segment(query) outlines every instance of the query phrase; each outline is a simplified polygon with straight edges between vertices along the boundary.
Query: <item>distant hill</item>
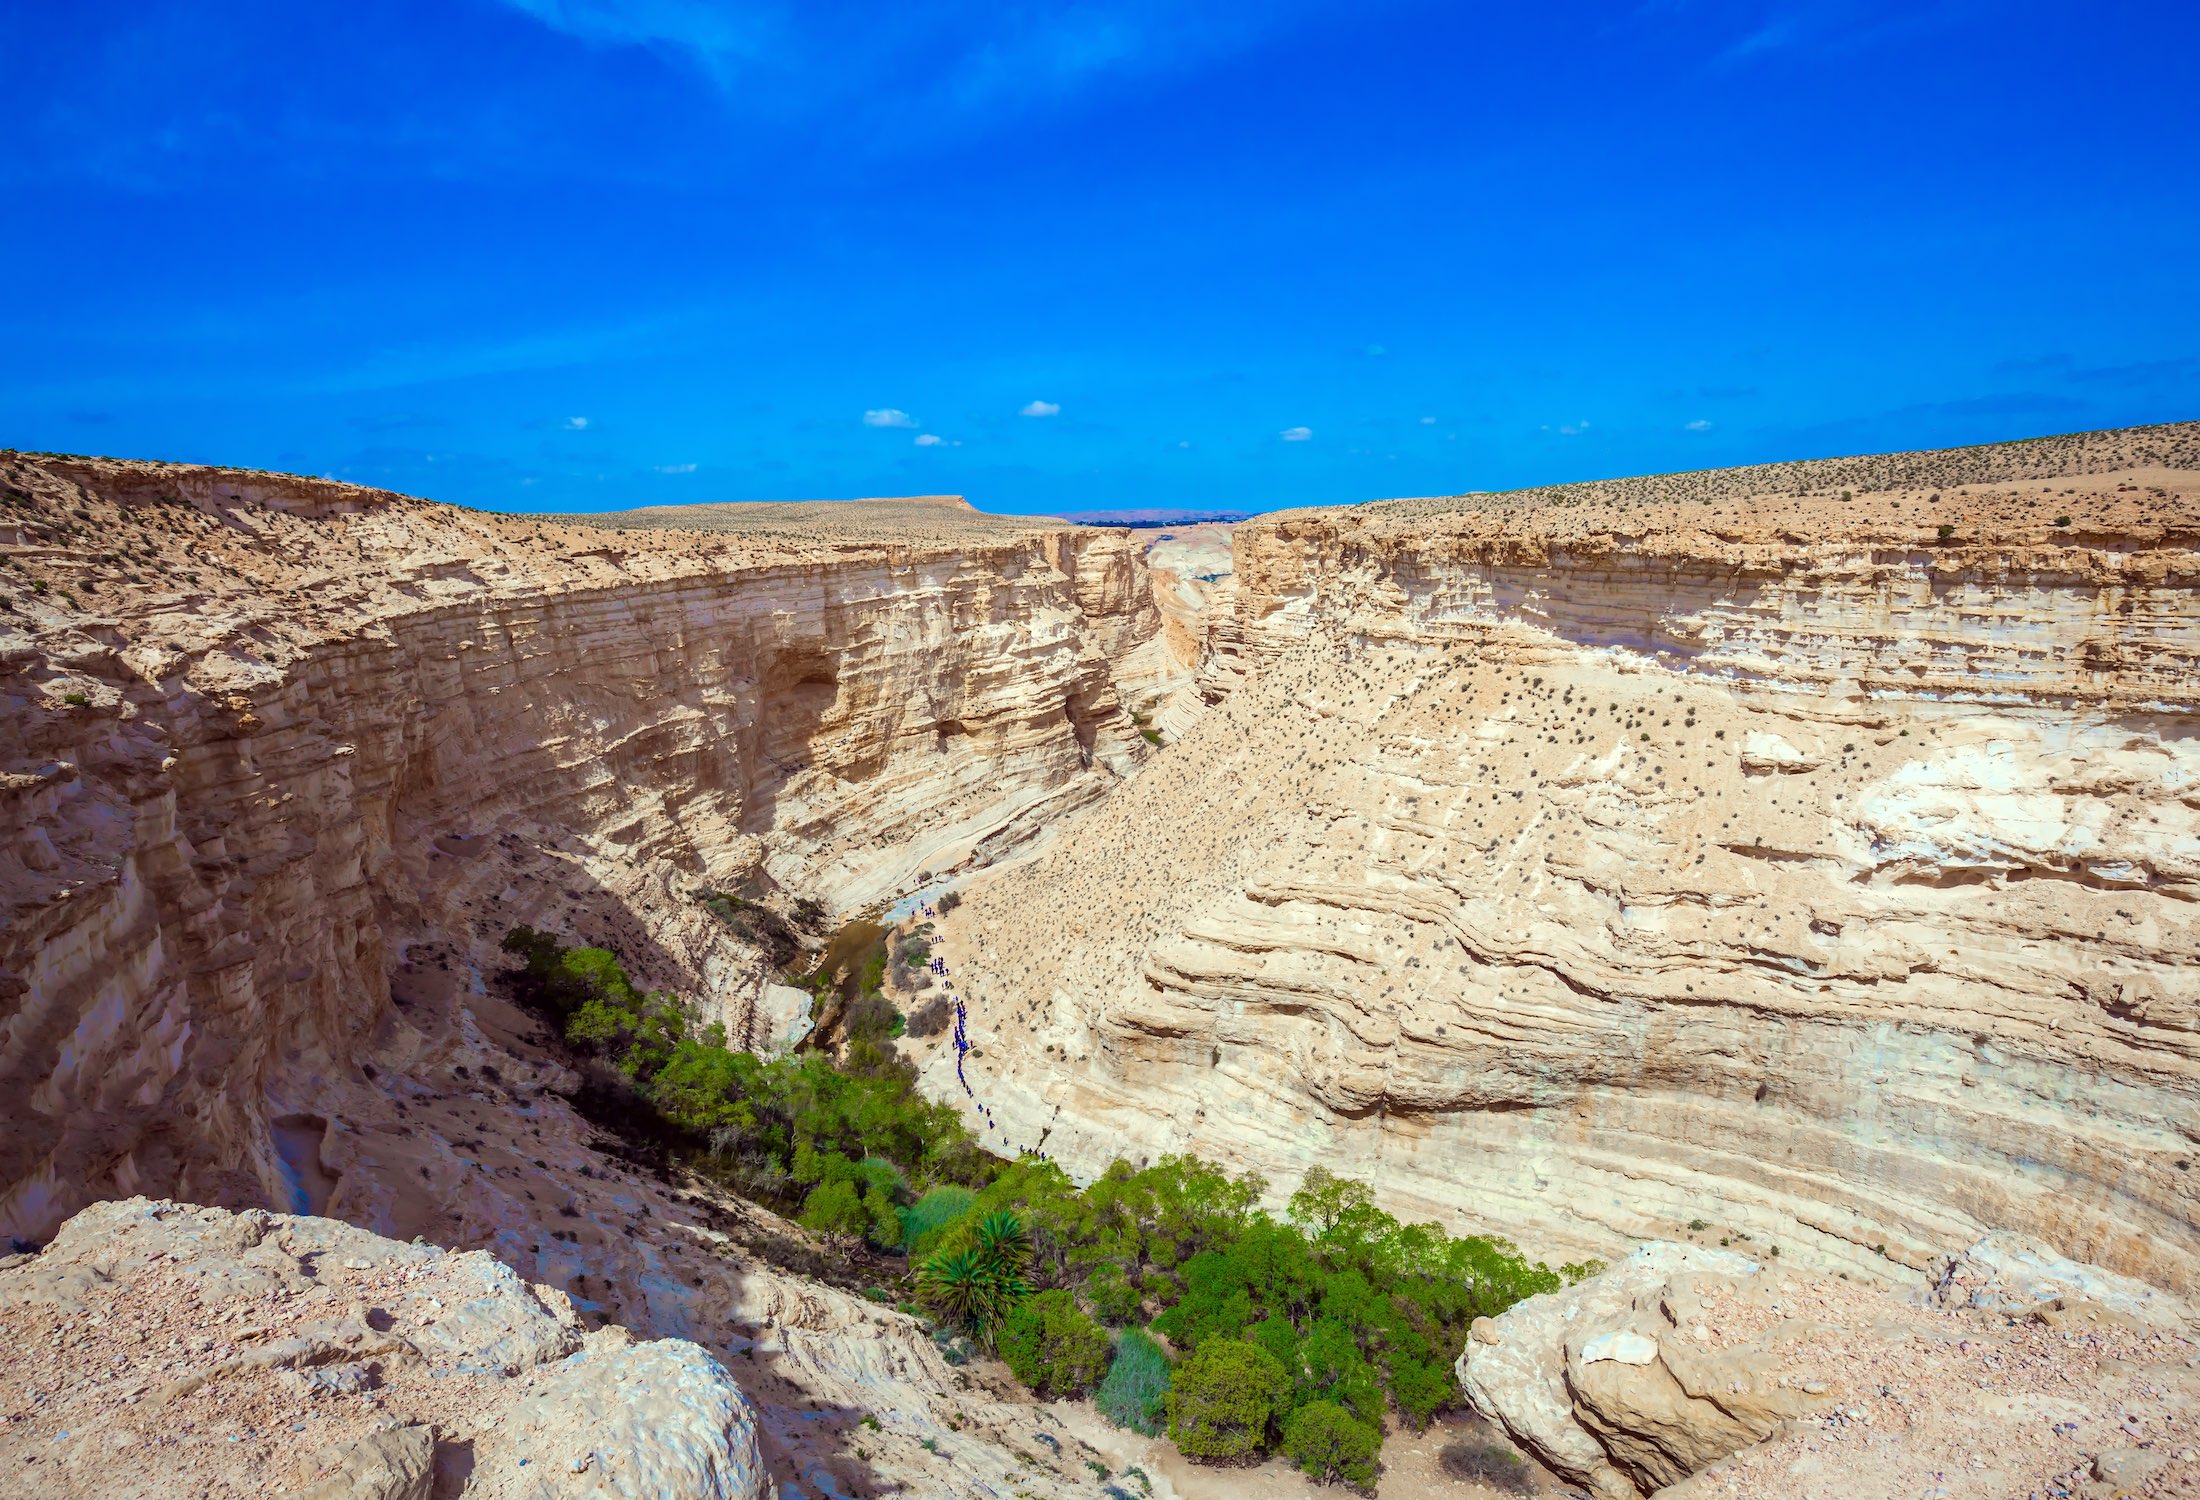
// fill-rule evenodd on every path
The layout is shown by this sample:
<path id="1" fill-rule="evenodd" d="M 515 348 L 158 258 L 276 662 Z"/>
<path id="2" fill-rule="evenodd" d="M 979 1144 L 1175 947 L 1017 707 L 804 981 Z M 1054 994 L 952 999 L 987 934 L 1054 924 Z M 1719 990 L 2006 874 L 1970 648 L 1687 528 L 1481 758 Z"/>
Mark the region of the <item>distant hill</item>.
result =
<path id="1" fill-rule="evenodd" d="M 1247 519 L 1251 513 L 1240 511 L 1209 511 L 1183 507 L 1144 507 L 1064 513 L 1060 518 L 1079 525 L 1143 527 L 1184 526 L 1206 523 L 1236 523 Z"/>

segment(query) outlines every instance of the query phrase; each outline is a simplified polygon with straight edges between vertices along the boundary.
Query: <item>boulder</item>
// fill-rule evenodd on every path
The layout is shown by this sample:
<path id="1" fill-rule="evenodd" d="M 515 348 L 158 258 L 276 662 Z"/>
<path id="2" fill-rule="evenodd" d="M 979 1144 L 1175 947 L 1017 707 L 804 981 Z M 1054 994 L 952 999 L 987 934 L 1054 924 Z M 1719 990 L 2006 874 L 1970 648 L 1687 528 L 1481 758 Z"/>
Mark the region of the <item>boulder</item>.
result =
<path id="1" fill-rule="evenodd" d="M 1473 1405 L 1556 1472 L 1605 1500 L 1635 1500 L 1761 1440 L 1781 1423 L 1819 1403 L 1799 1379 L 1792 1347 L 1807 1328 L 1783 1322 L 1757 1339 L 1719 1349 L 1705 1346 L 1705 1300 L 1715 1292 L 1751 1297 L 1760 1268 L 1742 1255 L 1656 1241 L 1640 1247 L 1610 1269 L 1576 1286 L 1527 1299 L 1495 1319 L 1476 1322 L 1458 1363 L 1458 1375 Z"/>

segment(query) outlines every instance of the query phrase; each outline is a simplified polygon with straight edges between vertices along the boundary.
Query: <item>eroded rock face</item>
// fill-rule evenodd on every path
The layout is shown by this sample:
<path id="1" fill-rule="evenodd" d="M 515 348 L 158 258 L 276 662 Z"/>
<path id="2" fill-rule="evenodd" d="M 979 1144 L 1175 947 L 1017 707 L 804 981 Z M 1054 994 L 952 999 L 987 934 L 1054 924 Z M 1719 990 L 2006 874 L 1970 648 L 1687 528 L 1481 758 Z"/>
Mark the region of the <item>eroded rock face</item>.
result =
<path id="1" fill-rule="evenodd" d="M 154 1189 L 221 1203 L 292 1205 L 269 1120 L 330 1111 L 318 1099 L 386 1047 L 424 985 L 480 994 L 505 929 L 523 921 L 614 944 L 642 983 L 704 997 L 737 1039 L 770 1049 L 790 1025 L 759 950 L 692 899 L 704 889 L 800 893 L 846 908 L 901 888 L 917 873 L 997 857 L 1134 771 L 1148 750 L 1116 699 L 1112 664 L 1158 627 L 1142 561 L 1124 532 L 982 517 L 956 501 L 710 508 L 585 525 L 486 515 L 327 482 L 159 465 L 5 457 L 0 580 L 0 902 L 0 1082 L 17 1102 L 0 1137 L 0 1233 L 38 1240 L 91 1198 Z"/>
<path id="2" fill-rule="evenodd" d="M 671 1340 L 640 1343 L 615 1325 L 585 1335 L 570 1301 L 556 1289 L 528 1284 L 491 1256 L 396 1243 L 334 1221 L 136 1199 L 98 1204 L 74 1216 L 44 1250 L 0 1267 L 0 1398 L 18 1418 L 0 1427 L 0 1465 L 41 1493 L 128 1496 L 297 1494 L 348 1500 L 423 1500 L 438 1489 L 490 1496 L 602 1495 L 740 1500 L 772 1493 L 757 1445 L 755 1415 L 720 1363 L 694 1344 Z"/>
<path id="3" fill-rule="evenodd" d="M 2200 436 L 2189 425 L 2031 445 L 1269 517 L 1238 527 L 1235 607 L 1210 633 L 1220 700 L 1144 773 L 1007 879 L 973 884 L 944 939 L 982 1055 L 970 1072 L 1005 1133 L 1084 1172 L 1181 1148 L 1263 1171 L 1285 1193 L 1312 1162 L 1371 1181 L 1389 1207 L 1509 1235 L 1550 1257 L 1610 1254 L 1701 1220 L 1815 1266 L 1917 1281 L 1945 1246 L 2016 1228 L 2063 1254 L 2168 1287 L 2200 1287 L 2200 1131 L 2200 755 L 2190 732 L 2200 700 Z M 938 1097 L 963 1103 L 944 1052 L 926 1074 Z"/>

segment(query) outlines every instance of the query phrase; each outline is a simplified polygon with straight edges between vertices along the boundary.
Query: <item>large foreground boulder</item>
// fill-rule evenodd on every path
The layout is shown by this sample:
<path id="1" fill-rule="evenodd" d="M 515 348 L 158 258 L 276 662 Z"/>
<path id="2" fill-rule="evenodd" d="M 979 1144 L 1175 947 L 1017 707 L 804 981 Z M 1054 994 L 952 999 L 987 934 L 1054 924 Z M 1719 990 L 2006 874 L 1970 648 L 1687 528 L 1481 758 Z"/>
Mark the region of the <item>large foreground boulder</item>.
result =
<path id="1" fill-rule="evenodd" d="M 1642 1496 L 1839 1500 L 1922 1495 L 1961 1500 L 2039 1493 L 2092 1497 L 2139 1493 L 2129 1476 L 2145 1473 L 2148 1493 L 2200 1493 L 2200 1358 L 2184 1303 L 2144 1285 L 2066 1260 L 2023 1236 L 1996 1235 L 1942 1261 L 1923 1295 L 1761 1265 L 1725 1251 L 1668 1243 L 1645 1244 L 1601 1275 L 1475 1323 L 1456 1369 L 1470 1401 L 1552 1469 L 1603 1500 L 1638 1500 Z"/>
<path id="2" fill-rule="evenodd" d="M 1724 1251 L 1661 1242 L 1643 1245 L 1608 1270 L 1574 1287 L 1525 1300 L 1495 1320 L 1476 1320 L 1457 1370 L 1471 1401 L 1561 1475 L 1610 1500 L 1628 1500 L 1663 1487 L 1767 1436 L 1783 1420 L 1807 1411 L 1818 1398 L 1789 1378 L 1794 1330 L 1781 1327 L 1760 1338 L 1713 1348 L 1704 1305 L 1712 1297 L 1758 1301 L 1757 1264 Z"/>
<path id="3" fill-rule="evenodd" d="M 638 1341 L 617 1326 L 587 1332 L 562 1292 L 529 1284 L 493 1256 L 396 1243 L 336 1221 L 133 1199 L 85 1208 L 41 1252 L 0 1260 L 0 1410 L 21 1414 L 0 1427 L 0 1472 L 20 1478 L 29 1493 L 130 1496 L 285 1494 L 323 1500 L 429 1500 L 430 1496 L 740 1500 L 769 1494 L 749 1407 L 716 1358 L 685 1340 Z"/>

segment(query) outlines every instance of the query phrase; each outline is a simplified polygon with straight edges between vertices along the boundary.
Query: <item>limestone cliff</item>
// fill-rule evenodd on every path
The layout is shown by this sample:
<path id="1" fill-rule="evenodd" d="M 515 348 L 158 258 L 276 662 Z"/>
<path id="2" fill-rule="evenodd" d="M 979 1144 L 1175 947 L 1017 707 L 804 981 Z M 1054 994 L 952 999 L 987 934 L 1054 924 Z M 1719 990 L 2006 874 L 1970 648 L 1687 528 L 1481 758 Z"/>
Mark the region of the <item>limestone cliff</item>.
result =
<path id="1" fill-rule="evenodd" d="M 738 1037 L 766 976 L 754 952 L 685 896 L 691 888 L 778 889 L 853 908 L 895 892 L 917 873 L 994 855 L 1134 770 L 1147 748 L 1119 708 L 1110 665 L 1155 627 L 1140 560 L 1121 532 L 991 520 L 957 504 L 735 508 L 683 512 L 681 531 L 496 517 L 328 483 L 213 470 L 21 458 L 7 459 L 0 744 L 6 836 L 0 851 L 0 1082 L 21 1102 L 0 1145 L 0 1232 L 40 1238 L 77 1206 L 105 1194 L 163 1190 L 214 1201 L 282 1201 L 269 1120 L 314 1104 L 329 1076 L 352 1076 L 399 1014 L 407 942 L 462 935 L 442 961 L 478 990 L 482 955 L 511 921 L 541 921 L 611 935 L 651 982 L 716 997 Z"/>
<path id="2" fill-rule="evenodd" d="M 970 1386 L 910 1318 L 780 1268 L 804 1237 L 768 1214 L 620 1159 L 567 1102 L 575 1086 L 529 1018 L 494 993 L 499 938 L 521 921 L 616 946 L 639 982 L 709 1001 L 738 1040 L 776 1026 L 765 952 L 697 898 L 710 891 L 858 908 L 931 871 L 983 863 L 1104 792 L 1149 754 L 1114 691 L 1114 653 L 1134 650 L 1153 619 L 1140 557 L 1120 533 L 984 517 L 955 500 L 698 508 L 580 519 L 493 516 L 323 481 L 176 466 L 0 455 L 0 1084 L 0 1233 L 37 1243 L 84 1203 L 142 1193 L 331 1215 L 385 1235 L 491 1252 L 595 1319 L 702 1343 L 736 1372 L 769 1477 L 807 1493 L 864 1492 L 878 1463 L 920 1490 L 1064 1494 L 1089 1475 L 1028 1468 L 1009 1452 L 1034 1419 Z"/>
<path id="3" fill-rule="evenodd" d="M 1392 1206 L 1515 1235 L 1539 1251 L 1606 1253 L 1703 1222 L 1816 1265 L 1898 1276 L 1993 1228 L 2026 1229 L 2077 1257 L 2181 1288 L 2200 1284 L 2200 774 L 2200 431 L 2186 425 L 2027 444 L 1282 515 L 1238 527 L 1233 615 L 1212 629 L 1220 706 L 1010 881 L 978 885 L 947 929 L 981 1055 L 971 1071 L 1010 1139 L 1093 1171 L 1114 1155 L 1188 1149 L 1265 1170 L 1285 1192 L 1312 1162 L 1373 1180 Z"/>

